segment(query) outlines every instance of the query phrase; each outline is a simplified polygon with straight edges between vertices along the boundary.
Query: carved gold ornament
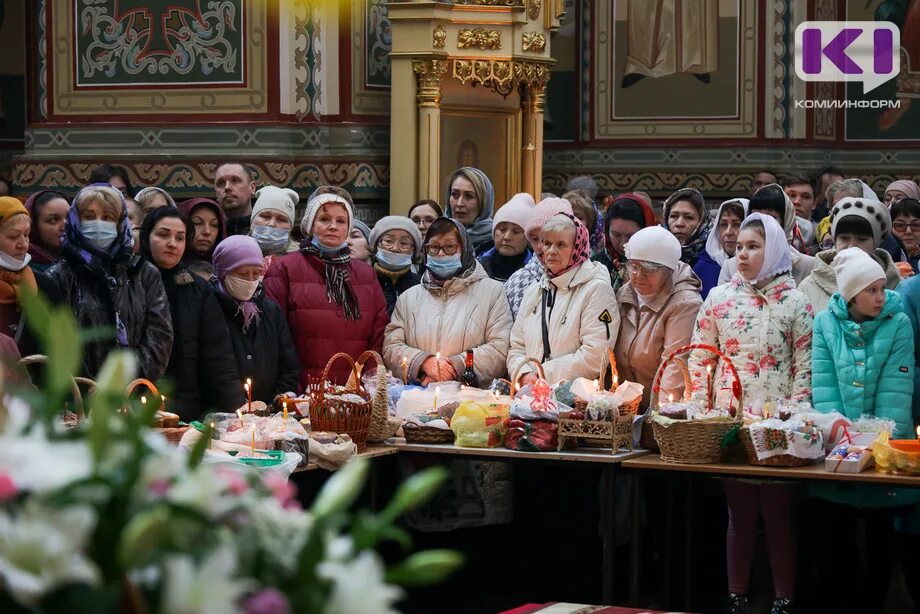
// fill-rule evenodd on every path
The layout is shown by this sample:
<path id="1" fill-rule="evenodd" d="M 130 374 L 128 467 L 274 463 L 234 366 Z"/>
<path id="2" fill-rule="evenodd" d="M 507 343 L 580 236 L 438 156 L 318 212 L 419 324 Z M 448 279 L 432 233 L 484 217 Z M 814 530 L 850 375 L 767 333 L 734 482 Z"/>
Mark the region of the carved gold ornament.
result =
<path id="1" fill-rule="evenodd" d="M 532 20 L 536 19 L 539 15 L 541 10 L 542 0 L 529 0 L 527 12 L 528 12 L 528 17 Z"/>
<path id="2" fill-rule="evenodd" d="M 522 32 L 522 50 L 525 52 L 542 53 L 545 49 L 546 42 L 545 35 L 540 32 Z"/>
<path id="3" fill-rule="evenodd" d="M 465 86 L 470 83 L 477 85 L 482 85 L 503 96 L 507 96 L 519 85 L 524 85 L 533 90 L 544 90 L 549 79 L 549 69 L 547 65 L 540 63 L 504 60 L 470 59 L 456 59 L 452 61 L 451 76 Z"/>
<path id="4" fill-rule="evenodd" d="M 439 106 L 441 97 L 441 80 L 446 73 L 448 68 L 448 62 L 445 60 L 413 60 L 412 64 L 413 70 L 418 80 L 418 84 L 417 99 L 420 106 Z"/>
<path id="5" fill-rule="evenodd" d="M 488 6 L 506 6 L 508 7 L 523 6 L 524 0 L 456 0 L 456 4 L 463 5 Z"/>
<path id="6" fill-rule="evenodd" d="M 461 29 L 458 34 L 457 45 L 457 49 L 463 49 L 475 47 L 484 50 L 488 49 L 493 50 L 501 49 L 501 32 L 498 30 L 486 30 L 482 28 L 476 28 L 474 29 Z"/>
<path id="7" fill-rule="evenodd" d="M 447 35 L 447 33 L 444 27 L 439 25 L 434 28 L 433 33 L 433 41 L 432 43 L 434 48 L 442 49 L 445 47 L 445 43 Z"/>

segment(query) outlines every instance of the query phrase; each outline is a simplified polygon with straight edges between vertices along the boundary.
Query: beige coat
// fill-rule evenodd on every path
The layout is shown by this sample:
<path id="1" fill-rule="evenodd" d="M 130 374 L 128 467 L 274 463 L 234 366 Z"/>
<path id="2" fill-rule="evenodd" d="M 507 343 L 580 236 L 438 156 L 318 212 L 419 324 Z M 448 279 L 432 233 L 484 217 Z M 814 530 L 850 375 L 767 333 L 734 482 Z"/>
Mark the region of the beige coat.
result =
<path id="1" fill-rule="evenodd" d="M 552 384 L 564 379 L 569 380 L 579 377 L 584 377 L 592 380 L 598 378 L 602 365 L 606 362 L 607 349 L 615 346 L 619 325 L 619 312 L 607 269 L 602 264 L 588 261 L 557 278 L 550 280 L 545 274 L 539 282 L 531 285 L 525 292 L 521 307 L 511 332 L 511 347 L 508 357 L 508 372 L 512 377 L 520 365 L 529 357 L 541 360 L 544 354 L 542 327 L 543 317 L 543 294 L 552 290 L 556 292 L 554 305 L 549 313 L 548 327 L 550 347 L 549 358 L 543 362 L 546 379 Z M 522 374 L 530 372 L 532 368 L 524 368 Z M 606 325 L 604 319 L 610 319 Z"/>
<path id="2" fill-rule="evenodd" d="M 443 287 L 421 283 L 400 295 L 385 333 L 383 355 L 386 366 L 398 377 L 402 377 L 402 358 L 407 357 L 410 378 L 417 378 L 422 362 L 439 352 L 450 360 L 459 376 L 464 370 L 466 349 L 473 349 L 475 370 L 481 385 L 488 386 L 494 378 L 503 376 L 508 352 L 511 317 L 502 284 L 489 278 L 479 263 L 469 277 L 449 279 Z"/>
<path id="3" fill-rule="evenodd" d="M 703 301 L 700 294 L 701 283 L 690 267 L 681 262 L 671 275 L 670 283 L 649 301 L 641 305 L 630 281 L 617 292 L 621 322 L 615 351 L 620 383 L 627 380 L 644 385 L 643 408 L 648 405 L 653 380 L 659 366 L 669 354 L 678 348 L 690 343 L 696 318 Z M 684 380 L 678 366 L 672 363 L 665 372 L 662 381 L 662 395 L 666 398 L 669 393 L 680 399 L 684 391 Z"/>
<path id="4" fill-rule="evenodd" d="M 806 296 L 816 315 L 827 308 L 831 296 L 838 291 L 835 271 L 832 266 L 832 262 L 838 252 L 835 248 L 818 253 L 815 258 L 817 265 L 807 279 L 798 285 L 798 289 Z M 883 268 L 886 274 L 886 288 L 892 290 L 896 288 L 901 279 L 897 268 L 890 254 L 884 249 L 876 248 L 874 252 L 875 259 Z"/>

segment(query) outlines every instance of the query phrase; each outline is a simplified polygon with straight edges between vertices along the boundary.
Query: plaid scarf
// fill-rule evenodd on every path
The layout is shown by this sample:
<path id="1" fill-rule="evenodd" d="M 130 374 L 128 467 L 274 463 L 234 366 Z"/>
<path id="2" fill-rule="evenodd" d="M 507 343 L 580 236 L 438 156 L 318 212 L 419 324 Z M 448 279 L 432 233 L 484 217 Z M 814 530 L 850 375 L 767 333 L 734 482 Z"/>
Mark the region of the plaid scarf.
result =
<path id="1" fill-rule="evenodd" d="M 325 264 L 325 279 L 327 300 L 336 304 L 343 308 L 346 320 L 355 320 L 360 319 L 361 315 L 358 301 L 352 286 L 348 266 L 350 259 L 350 250 L 347 246 L 331 254 L 327 254 L 315 247 L 307 238 L 301 244 L 301 253 L 314 256 Z"/>

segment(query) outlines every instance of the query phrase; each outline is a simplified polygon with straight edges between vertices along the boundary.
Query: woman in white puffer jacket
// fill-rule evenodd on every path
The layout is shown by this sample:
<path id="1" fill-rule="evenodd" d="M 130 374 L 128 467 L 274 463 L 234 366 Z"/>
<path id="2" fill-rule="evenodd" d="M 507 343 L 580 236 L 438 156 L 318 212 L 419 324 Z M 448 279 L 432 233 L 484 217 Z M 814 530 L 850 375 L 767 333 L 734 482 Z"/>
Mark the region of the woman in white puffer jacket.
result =
<path id="1" fill-rule="evenodd" d="M 582 377 L 596 379 L 607 357 L 607 350 L 615 347 L 619 326 L 619 313 L 615 294 L 606 267 L 590 260 L 589 234 L 584 225 L 573 216 L 562 213 L 552 217 L 543 227 L 542 237 L 545 271 L 542 279 L 527 290 L 511 333 L 511 347 L 508 357 L 508 370 L 512 377 L 527 358 L 538 359 L 543 365 L 546 377 L 550 383 Z M 531 383 L 536 377 L 529 367 L 522 370 L 521 384 Z"/>

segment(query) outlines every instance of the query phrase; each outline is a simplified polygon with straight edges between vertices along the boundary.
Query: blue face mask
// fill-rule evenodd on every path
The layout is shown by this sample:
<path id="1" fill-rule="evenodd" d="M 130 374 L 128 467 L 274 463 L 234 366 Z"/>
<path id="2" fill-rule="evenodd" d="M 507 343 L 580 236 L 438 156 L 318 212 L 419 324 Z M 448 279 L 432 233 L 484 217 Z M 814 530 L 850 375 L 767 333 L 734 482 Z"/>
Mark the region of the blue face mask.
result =
<path id="1" fill-rule="evenodd" d="M 314 235 L 311 240 L 311 244 L 321 252 L 327 255 L 333 255 L 339 252 L 348 246 L 347 242 L 344 243 L 337 247 L 331 248 L 325 245 Z"/>
<path id="2" fill-rule="evenodd" d="M 264 253 L 278 253 L 286 247 L 289 241 L 291 230 L 267 226 L 253 225 L 251 228 L 251 235 L 257 242 Z"/>
<path id="3" fill-rule="evenodd" d="M 106 251 L 110 247 L 117 237 L 118 233 L 118 228 L 117 223 L 100 220 L 90 220 L 81 222 L 81 229 L 84 236 L 93 246 L 102 251 Z"/>
<path id="4" fill-rule="evenodd" d="M 450 278 L 460 271 L 462 263 L 462 258 L 461 254 L 456 254 L 452 256 L 429 256 L 427 260 L 426 267 L 436 276 L 442 279 Z"/>
<path id="5" fill-rule="evenodd" d="M 384 268 L 394 271 L 399 271 L 408 268 L 412 263 L 412 254 L 402 254 L 389 251 L 382 249 L 378 249 L 376 253 L 376 261 Z"/>

